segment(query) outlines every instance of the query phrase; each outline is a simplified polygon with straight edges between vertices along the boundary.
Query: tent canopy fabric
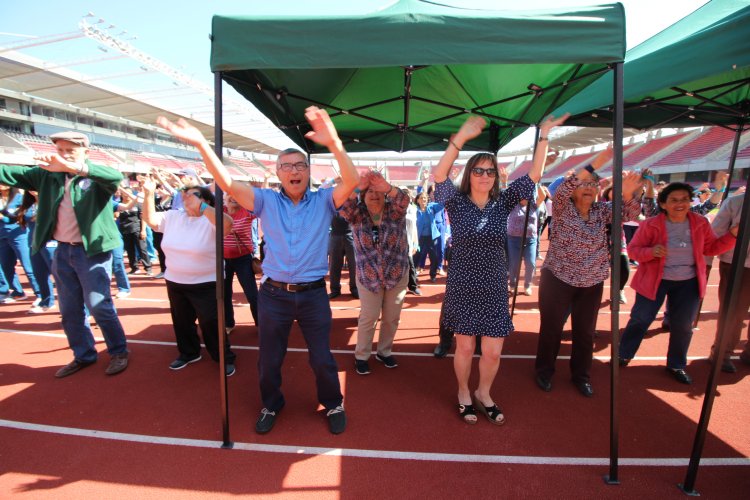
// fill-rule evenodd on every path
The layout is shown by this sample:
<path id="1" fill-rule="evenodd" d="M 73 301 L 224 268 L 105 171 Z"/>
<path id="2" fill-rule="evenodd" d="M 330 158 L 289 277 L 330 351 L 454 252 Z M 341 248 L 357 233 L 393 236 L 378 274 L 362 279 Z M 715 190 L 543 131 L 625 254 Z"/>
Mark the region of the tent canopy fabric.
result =
<path id="1" fill-rule="evenodd" d="M 312 104 L 328 109 L 348 151 L 373 151 L 444 150 L 448 136 L 457 130 L 469 112 L 486 117 L 491 125 L 467 149 L 497 150 L 609 70 L 609 63 L 622 62 L 625 52 L 625 22 L 622 4 L 602 5 L 572 10 L 504 11 L 481 9 L 481 1 L 363 0 L 343 14 L 337 12 L 293 15 L 288 12 L 305 12 L 305 8 L 295 9 L 294 2 L 284 2 L 283 14 L 263 13 L 251 16 L 217 15 L 213 17 L 211 63 L 212 71 L 222 72 L 222 78 L 248 99 L 303 149 L 312 153 L 322 151 L 303 137 L 308 129 L 303 110 Z"/>
<path id="2" fill-rule="evenodd" d="M 710 125 L 730 125 L 748 121 L 750 114 L 750 0 L 714 0 L 655 36 L 627 52 L 624 65 L 625 127 L 641 129 Z M 583 126 L 612 126 L 612 77 L 608 74 L 561 106 L 557 112 L 570 112 L 574 116 L 566 123 Z"/>

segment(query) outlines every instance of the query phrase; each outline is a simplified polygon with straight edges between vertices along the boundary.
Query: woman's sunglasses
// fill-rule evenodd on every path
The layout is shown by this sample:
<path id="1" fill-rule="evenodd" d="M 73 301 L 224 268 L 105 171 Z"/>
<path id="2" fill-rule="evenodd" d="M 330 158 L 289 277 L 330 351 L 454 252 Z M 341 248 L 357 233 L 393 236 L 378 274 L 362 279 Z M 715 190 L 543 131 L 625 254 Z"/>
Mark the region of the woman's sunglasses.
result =
<path id="1" fill-rule="evenodd" d="M 493 178 L 497 176 L 498 170 L 494 168 L 485 168 L 475 167 L 470 170 L 474 176 L 480 177 L 486 173 L 488 177 Z"/>

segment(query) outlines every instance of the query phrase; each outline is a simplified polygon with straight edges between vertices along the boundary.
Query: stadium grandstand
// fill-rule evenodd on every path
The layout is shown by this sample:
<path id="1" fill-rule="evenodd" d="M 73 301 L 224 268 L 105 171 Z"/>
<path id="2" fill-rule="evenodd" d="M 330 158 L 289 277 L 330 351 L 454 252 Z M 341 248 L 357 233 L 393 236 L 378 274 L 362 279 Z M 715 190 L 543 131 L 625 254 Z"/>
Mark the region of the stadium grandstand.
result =
<path id="1" fill-rule="evenodd" d="M 180 143 L 154 125 L 157 115 L 187 119 L 211 139 L 214 134 L 210 115 L 202 121 L 159 107 L 151 100 L 146 101 L 92 82 L 69 70 L 49 69 L 44 62 L 7 50 L 0 58 L 0 163 L 33 164 L 33 155 L 52 152 L 49 134 L 72 129 L 87 133 L 92 141 L 90 159 L 128 173 L 142 173 L 154 168 L 176 171 L 187 168 L 203 171 L 197 151 Z M 644 133 L 634 130 L 626 130 L 623 161 L 626 169 L 651 169 L 659 180 L 687 182 L 696 185 L 710 180 L 713 171 L 727 169 L 734 133 L 719 127 L 700 127 L 689 129 L 665 129 Z M 234 178 L 261 183 L 266 177 L 275 183 L 275 148 L 241 131 L 225 130 L 224 161 Z M 560 152 L 559 158 L 547 167 L 543 182 L 548 183 L 571 169 L 582 168 L 607 142 L 606 132 L 593 129 L 569 128 L 567 132 L 551 139 L 552 147 Z M 383 156 L 351 155 L 360 171 L 377 167 L 392 184 L 414 187 L 419 184 L 424 171 L 437 162 L 439 156 L 432 153 L 406 158 L 383 152 Z M 527 173 L 531 165 L 531 152 L 529 147 L 513 151 L 499 151 L 499 165 L 507 169 L 511 181 Z M 316 186 L 339 176 L 338 165 L 329 155 L 312 158 L 311 179 Z M 746 132 L 740 140 L 733 186 L 745 181 L 750 164 L 750 132 Z M 463 166 L 472 153 L 463 151 L 456 163 Z M 611 172 L 611 165 L 604 165 L 603 173 Z"/>

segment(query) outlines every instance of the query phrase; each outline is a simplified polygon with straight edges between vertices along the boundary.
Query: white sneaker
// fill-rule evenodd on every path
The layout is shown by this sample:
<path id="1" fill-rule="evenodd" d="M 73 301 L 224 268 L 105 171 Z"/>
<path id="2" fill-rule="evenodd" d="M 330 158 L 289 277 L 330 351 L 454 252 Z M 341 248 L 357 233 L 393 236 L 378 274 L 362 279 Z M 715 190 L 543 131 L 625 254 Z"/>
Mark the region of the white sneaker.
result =
<path id="1" fill-rule="evenodd" d="M 115 296 L 116 298 L 120 299 L 129 297 L 131 294 L 131 292 L 127 291 L 119 291 Z"/>
<path id="2" fill-rule="evenodd" d="M 627 299 L 624 290 L 621 290 L 619 293 L 619 303 L 622 304 L 627 304 Z"/>
<path id="3" fill-rule="evenodd" d="M 41 298 L 36 298 L 32 304 L 32 307 L 35 307 L 40 305 L 42 300 Z"/>
<path id="4" fill-rule="evenodd" d="M 8 296 L 1 300 L 0 299 L 0 303 L 5 304 L 12 304 L 16 302 L 16 299 L 10 296 Z"/>
<path id="5" fill-rule="evenodd" d="M 233 327 L 225 327 L 226 334 L 228 335 L 232 332 L 235 327 L 236 326 L 231 326 Z"/>
<path id="6" fill-rule="evenodd" d="M 29 314 L 41 314 L 47 312 L 47 311 L 52 308 L 48 306 L 41 306 L 37 305 L 32 307 L 26 312 Z"/>
<path id="7" fill-rule="evenodd" d="M 533 295 L 532 294 L 532 290 L 531 286 L 527 287 L 526 287 L 524 291 L 524 295 L 529 296 Z"/>

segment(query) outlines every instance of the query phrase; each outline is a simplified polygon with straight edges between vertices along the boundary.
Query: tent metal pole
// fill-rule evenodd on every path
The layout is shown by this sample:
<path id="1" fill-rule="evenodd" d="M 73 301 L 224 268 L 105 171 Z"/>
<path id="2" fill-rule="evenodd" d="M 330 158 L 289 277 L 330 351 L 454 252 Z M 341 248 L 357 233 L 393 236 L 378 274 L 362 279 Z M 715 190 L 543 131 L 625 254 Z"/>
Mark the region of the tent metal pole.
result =
<path id="1" fill-rule="evenodd" d="M 725 311 L 730 311 L 736 309 L 741 285 L 741 278 L 740 274 L 744 265 L 748 251 L 748 241 L 750 237 L 750 178 L 748 178 L 743 203 L 738 233 L 729 274 L 729 278 L 719 314 L 719 319 L 717 327 L 719 332 L 719 340 L 717 348 L 713 356 L 712 368 L 709 377 L 696 433 L 687 472 L 684 482 L 677 486 L 686 494 L 692 496 L 700 495 L 694 488 L 712 409 L 715 397 L 719 372 L 728 339 L 726 334 L 727 324 Z M 740 124 L 738 135 L 741 134 L 742 124 Z M 736 154 L 733 154 L 732 163 L 736 158 Z M 737 152 L 733 148 L 733 153 Z"/>
<path id="2" fill-rule="evenodd" d="M 709 377 L 701 413 L 686 476 L 684 483 L 678 485 L 683 492 L 689 495 L 697 495 L 694 486 L 709 421 L 715 396 L 718 376 L 723 355 L 727 341 L 726 330 L 727 324 L 724 312 L 736 308 L 741 284 L 739 273 L 744 264 L 748 249 L 748 240 L 750 236 L 750 177 L 747 182 L 738 234 L 730 270 L 726 295 L 722 301 L 722 308 L 719 314 L 719 341 Z"/>
<path id="3" fill-rule="evenodd" d="M 726 200 L 729 194 L 730 189 L 735 168 L 737 154 L 738 152 L 740 139 L 744 129 L 744 122 L 741 121 L 738 126 L 735 135 L 730 156 L 729 163 L 729 169 L 728 171 L 729 175 L 726 188 L 722 198 L 722 202 Z"/>
<path id="4" fill-rule="evenodd" d="M 619 379 L 619 288 L 621 277 L 621 271 L 619 263 L 622 243 L 622 186 L 623 152 L 624 102 L 623 85 L 623 62 L 618 62 L 613 66 L 614 76 L 613 92 L 614 96 L 613 145 L 614 149 L 613 164 L 613 185 L 612 192 L 613 196 L 611 236 L 612 240 L 611 258 L 611 285 L 610 292 L 612 341 L 611 346 L 610 373 L 610 456 L 609 473 L 603 477 L 606 483 L 612 485 L 619 485 L 618 470 L 619 442 L 618 385 Z"/>
<path id="5" fill-rule="evenodd" d="M 526 244 L 529 219 L 532 203 L 532 199 L 528 199 L 527 204 L 525 218 L 518 265 L 515 270 L 516 280 L 513 292 L 511 312 L 511 317 L 513 319 L 518 291 L 518 284 L 520 280 L 520 271 L 523 260 L 523 254 Z M 534 155 L 536 154 L 536 150 L 539 145 L 540 129 L 537 125 L 535 132 L 534 151 Z M 532 194 L 532 198 L 535 198 L 536 191 Z"/>
<path id="6" fill-rule="evenodd" d="M 229 406 L 227 386 L 225 350 L 227 343 L 225 323 L 223 263 L 223 248 L 224 234 L 222 221 L 223 207 L 223 193 L 218 183 L 214 183 L 215 190 L 216 236 L 216 293 L 218 322 L 219 352 L 220 396 L 222 423 L 222 448 L 231 449 L 234 443 L 230 440 L 229 419 Z M 214 75 L 214 101 L 215 125 L 214 150 L 219 159 L 223 161 L 223 121 L 222 98 L 222 73 L 217 71 Z"/>

